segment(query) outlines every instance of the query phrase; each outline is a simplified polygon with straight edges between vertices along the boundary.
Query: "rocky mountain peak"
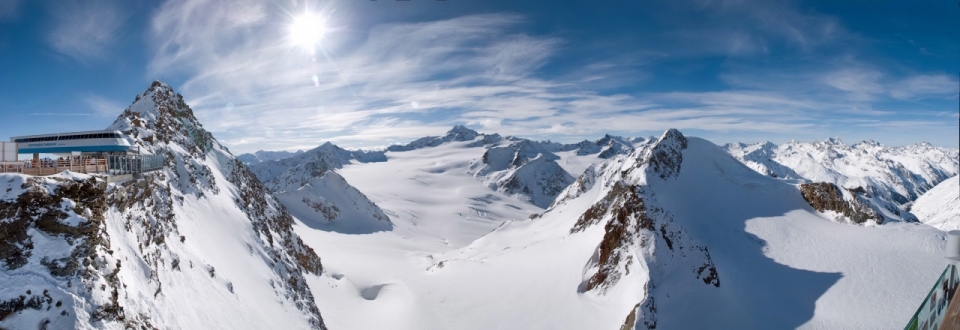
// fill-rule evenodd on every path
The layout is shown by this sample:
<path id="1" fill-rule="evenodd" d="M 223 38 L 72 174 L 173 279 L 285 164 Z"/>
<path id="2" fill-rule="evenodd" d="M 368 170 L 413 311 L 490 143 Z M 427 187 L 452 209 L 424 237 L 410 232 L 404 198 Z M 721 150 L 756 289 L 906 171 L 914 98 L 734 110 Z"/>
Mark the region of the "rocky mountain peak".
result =
<path id="1" fill-rule="evenodd" d="M 832 145 L 845 146 L 845 145 L 842 140 L 838 137 L 830 137 L 824 141 L 825 144 Z"/>
<path id="2" fill-rule="evenodd" d="M 685 136 L 677 130 L 671 128 L 663 133 L 659 139 L 651 146 L 649 150 L 644 156 L 643 162 L 649 164 L 648 170 L 648 176 L 655 175 L 663 179 L 675 177 L 679 174 L 682 161 L 682 150 L 687 148 L 688 142 Z"/>
<path id="3" fill-rule="evenodd" d="M 137 97 L 135 101 L 126 109 L 122 113 L 108 129 L 122 131 L 133 139 L 134 144 L 140 146 L 142 152 L 153 154 L 162 154 L 169 145 L 176 144 L 188 151 L 191 155 L 198 156 L 212 150 L 215 144 L 218 149 L 227 150 L 216 141 L 210 133 L 206 131 L 196 118 L 192 110 L 184 101 L 182 96 L 174 91 L 172 87 L 160 81 L 154 81 L 148 89 Z"/>
<path id="4" fill-rule="evenodd" d="M 239 273 L 228 273 L 226 266 L 230 261 L 206 256 L 204 251 L 185 248 L 187 240 L 221 240 L 227 242 L 243 238 L 212 233 L 206 237 L 193 236 L 179 228 L 196 228 L 198 219 L 208 225 L 216 225 L 227 231 L 253 230 L 246 242 L 250 255 L 261 253 L 260 260 L 271 260 L 267 263 L 252 265 L 267 270 L 271 277 L 270 290 L 275 290 L 282 306 L 288 304 L 313 328 L 325 328 L 304 276 L 308 274 L 319 274 L 323 269 L 316 253 L 293 232 L 293 218 L 244 165 L 203 128 L 181 96 L 168 85 L 155 80 L 116 120 L 108 129 L 123 131 L 144 154 L 163 155 L 165 168 L 154 172 L 144 173 L 144 177 L 119 184 L 105 192 L 107 225 L 141 242 L 137 249 L 127 250 L 126 258 L 143 260 L 130 266 L 145 267 L 146 272 L 120 270 L 122 276 L 140 276 L 147 273 L 151 278 L 131 278 L 145 286 L 127 289 L 127 285 L 116 285 L 112 304 L 149 317 L 154 307 L 131 303 L 115 296 L 141 296 L 140 290 L 148 290 L 156 300 L 180 299 L 181 292 L 167 287 L 164 282 L 197 263 L 206 263 L 209 275 L 201 274 L 200 278 L 220 279 L 226 276 L 241 277 Z M 196 204 L 213 204 L 231 219 L 225 222 L 215 216 L 196 219 Z M 223 286 L 226 292 L 233 293 L 233 283 L 226 281 Z M 239 219 L 247 220 L 250 225 L 237 227 Z M 232 256 L 239 259 L 248 253 L 244 252 Z M 193 287 L 198 291 L 207 287 Z"/>
<path id="5" fill-rule="evenodd" d="M 450 130 L 445 134 L 448 136 L 452 136 L 454 141 L 467 141 L 475 139 L 480 134 L 476 131 L 468 128 L 462 125 L 456 125 Z"/>

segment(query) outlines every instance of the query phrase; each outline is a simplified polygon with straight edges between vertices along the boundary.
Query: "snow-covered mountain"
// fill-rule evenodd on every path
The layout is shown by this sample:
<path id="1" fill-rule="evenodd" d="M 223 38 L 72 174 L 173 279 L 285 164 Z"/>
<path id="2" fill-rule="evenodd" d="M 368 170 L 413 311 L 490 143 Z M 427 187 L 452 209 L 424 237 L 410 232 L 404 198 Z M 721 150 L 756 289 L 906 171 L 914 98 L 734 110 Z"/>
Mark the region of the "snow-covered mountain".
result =
<path id="1" fill-rule="evenodd" d="M 824 184 L 814 185 L 805 199 L 801 181 L 789 181 L 758 174 L 712 143 L 671 130 L 636 147 L 633 152 L 591 165 L 545 211 L 524 203 L 512 203 L 504 192 L 491 190 L 469 173 L 478 153 L 495 149 L 470 147 L 474 140 L 446 142 L 430 147 L 387 153 L 388 162 L 345 165 L 339 172 L 391 216 L 395 228 L 369 235 L 344 235 L 297 225 L 296 229 L 314 249 L 339 251 L 324 260 L 327 271 L 337 275 L 311 286 L 317 296 L 336 298 L 319 302 L 332 327 L 351 329 L 387 327 L 396 329 L 499 328 L 538 329 L 560 328 L 581 329 L 816 328 L 888 328 L 902 325 L 914 313 L 915 304 L 875 304 L 879 301 L 920 302 L 942 269 L 943 232 L 921 224 L 888 222 L 881 225 L 851 226 L 860 214 L 856 205 L 860 192 Z M 378 318 L 356 317 L 375 313 Z"/>
<path id="2" fill-rule="evenodd" d="M 191 328 L 326 328 L 306 279 L 315 278 L 323 271 L 318 255 L 293 232 L 294 219 L 249 170 L 203 128 L 181 97 L 165 84 L 155 81 L 108 129 L 125 131 L 143 153 L 165 156 L 164 168 L 130 181 L 106 184 L 101 177 L 67 173 L 43 178 L 0 173 L 0 191 L 6 191 L 0 201 L 0 226 L 3 232 L 0 250 L 0 327 L 17 329 L 36 328 Z"/>
<path id="3" fill-rule="evenodd" d="M 892 328 L 904 324 L 944 266 L 940 255 L 945 233 L 923 224 L 894 221 L 907 206 L 917 215 L 942 214 L 943 192 L 957 191 L 955 178 L 933 189 L 922 186 L 956 171 L 956 151 L 921 145 L 890 149 L 871 143 L 847 147 L 835 140 L 810 144 L 715 145 L 672 129 L 648 140 L 613 137 L 567 144 L 480 133 L 459 125 L 442 136 L 424 138 L 379 152 L 345 150 L 329 143 L 285 158 L 261 161 L 248 169 L 195 121 L 189 108 L 168 86 L 156 82 L 110 127 L 128 132 L 145 153 L 165 155 L 167 167 L 138 180 L 106 185 L 99 177 L 67 173 L 43 178 L 0 174 L 0 327 L 29 328 L 48 322 L 51 328 L 208 328 L 483 329 Z M 909 192 L 927 192 L 912 204 Z M 877 304 L 886 301 L 903 301 L 907 304 Z"/>
<path id="4" fill-rule="evenodd" d="M 630 139 L 608 134 L 596 141 L 585 140 L 578 143 L 560 145 L 558 149 L 560 151 L 576 150 L 577 155 L 583 156 L 595 154 L 602 159 L 608 159 L 620 154 L 626 154 L 634 150 L 634 145 L 645 142 L 643 138 L 638 138 Z"/>
<path id="5" fill-rule="evenodd" d="M 556 162 L 561 158 L 549 151 L 539 143 L 527 140 L 517 140 L 505 145 L 492 146 L 486 149 L 482 157 L 474 161 L 471 167 L 471 173 L 478 177 L 492 189 L 514 196 L 543 208 L 549 206 L 560 192 L 575 179 Z"/>
<path id="6" fill-rule="evenodd" d="M 954 230 L 960 230 L 960 176 L 955 176 L 942 182 L 919 197 L 912 205 L 910 211 L 922 222 L 945 231 Z"/>
<path id="7" fill-rule="evenodd" d="M 456 125 L 443 136 L 429 136 L 421 138 L 404 145 L 392 145 L 387 148 L 387 151 L 398 152 L 407 151 L 430 147 L 435 147 L 444 143 L 456 141 L 458 142 L 469 141 L 473 141 L 479 137 L 481 138 L 470 146 L 481 146 L 499 143 L 503 138 L 498 134 L 481 134 L 473 130 L 461 125 Z"/>
<path id="8" fill-rule="evenodd" d="M 390 230 L 391 224 L 388 216 L 374 203 L 358 190 L 351 185 L 335 171 L 347 164 L 386 161 L 385 155 L 381 152 L 347 151 L 328 142 L 316 148 L 298 155 L 278 160 L 262 162 L 253 166 L 252 171 L 273 193 L 279 201 L 299 219 L 320 229 L 356 234 Z"/>
<path id="9" fill-rule="evenodd" d="M 337 169 L 348 164 L 387 161 L 386 155 L 396 153 L 436 147 L 449 143 L 466 142 L 465 146 L 477 149 L 478 156 L 472 160 L 469 172 L 491 188 L 543 208 L 549 206 L 560 191 L 574 181 L 573 175 L 578 175 L 588 166 L 618 155 L 626 154 L 634 150 L 634 146 L 644 144 L 644 138 L 630 139 L 608 135 L 596 141 L 584 141 L 573 144 L 563 144 L 547 141 L 536 141 L 511 136 L 503 137 L 498 134 L 484 134 L 458 124 L 442 136 L 429 136 L 415 140 L 407 144 L 390 146 L 383 152 L 349 151 L 328 143 L 303 154 L 273 161 L 259 163 L 252 168 L 259 178 L 276 191 L 297 189 L 297 187 L 274 187 L 281 184 L 273 181 L 284 180 L 296 186 L 302 185 L 306 177 L 314 177 L 330 168 Z M 296 166 L 323 167 L 313 171 L 292 171 L 283 178 L 277 177 Z M 319 163 L 315 161 L 318 157 L 325 159 Z"/>
<path id="10" fill-rule="evenodd" d="M 845 189 L 863 189 L 865 198 L 869 199 L 872 206 L 889 218 L 916 221 L 915 217 L 905 211 L 905 206 L 940 182 L 960 172 L 960 162 L 957 149 L 934 147 L 927 143 L 897 147 L 886 147 L 874 141 L 865 141 L 849 146 L 836 137 L 825 140 L 809 143 L 793 142 L 777 145 L 768 142 L 753 144 L 727 144 L 723 148 L 736 158 L 759 173 L 774 177 L 831 183 Z"/>
<path id="11" fill-rule="evenodd" d="M 293 156 L 302 154 L 304 150 L 297 150 L 296 152 L 282 151 L 267 151 L 261 150 L 254 153 L 244 153 L 235 157 L 245 165 L 249 166 L 267 161 L 287 158 Z"/>
<path id="12" fill-rule="evenodd" d="M 263 182 L 273 189 L 286 190 L 299 188 L 308 179 L 320 176 L 329 170 L 341 168 L 345 165 L 353 163 L 381 162 L 388 160 L 383 152 L 374 151 L 370 152 L 359 150 L 352 151 L 343 149 L 327 141 L 322 145 L 298 155 L 277 160 L 267 161 L 251 166 L 253 173 Z"/>

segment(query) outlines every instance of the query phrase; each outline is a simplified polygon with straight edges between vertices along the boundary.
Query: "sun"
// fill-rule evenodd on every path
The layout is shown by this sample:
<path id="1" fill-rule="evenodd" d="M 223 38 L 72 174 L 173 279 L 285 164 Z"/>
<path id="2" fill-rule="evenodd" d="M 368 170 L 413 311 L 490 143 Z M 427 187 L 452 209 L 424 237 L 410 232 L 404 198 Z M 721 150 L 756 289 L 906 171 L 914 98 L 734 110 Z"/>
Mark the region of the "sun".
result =
<path id="1" fill-rule="evenodd" d="M 290 32 L 289 37 L 292 43 L 306 47 L 310 47 L 319 43 L 325 34 L 327 29 L 324 21 L 319 15 L 307 13 L 294 18 L 292 25 L 290 27 Z"/>

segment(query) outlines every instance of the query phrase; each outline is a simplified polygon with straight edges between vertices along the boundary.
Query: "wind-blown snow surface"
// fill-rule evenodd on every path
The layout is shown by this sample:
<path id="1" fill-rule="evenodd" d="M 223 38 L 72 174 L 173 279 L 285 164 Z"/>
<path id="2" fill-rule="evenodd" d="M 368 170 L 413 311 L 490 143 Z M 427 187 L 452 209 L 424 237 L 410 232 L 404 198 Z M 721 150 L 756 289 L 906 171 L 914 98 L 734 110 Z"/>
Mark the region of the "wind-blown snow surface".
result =
<path id="1" fill-rule="evenodd" d="M 818 214 L 801 196 L 796 182 L 757 174 L 712 143 L 670 131 L 655 141 L 639 144 L 636 150 L 588 168 L 546 211 L 490 189 L 467 173 L 477 154 L 471 139 L 444 141 L 431 146 L 386 153 L 386 162 L 347 165 L 337 171 L 384 210 L 395 224 L 393 230 L 363 235 L 345 235 L 297 224 L 296 231 L 319 252 L 331 277 L 309 278 L 319 306 L 332 329 L 390 328 L 395 329 L 617 329 L 624 325 L 642 330 L 652 325 L 664 329 L 713 328 L 896 328 L 906 322 L 944 266 L 940 253 L 944 233 L 926 225 L 899 222 L 877 226 L 856 226 L 830 221 L 831 214 Z"/>
<path id="2" fill-rule="evenodd" d="M 945 231 L 960 229 L 960 176 L 955 176 L 942 182 L 922 195 L 912 204 L 911 211 L 922 222 Z"/>
<path id="3" fill-rule="evenodd" d="M 9 174 L 0 175 L 0 191 L 7 191 L 0 201 L 0 225 L 3 239 L 0 243 L 0 315 L 1 328 L 24 329 L 46 326 L 50 328 L 141 328 L 202 329 L 225 328 L 293 329 L 325 328 L 306 281 L 321 272 L 320 258 L 291 230 L 294 220 L 243 165 L 202 128 L 180 96 L 164 83 L 156 82 L 109 127 L 129 134 L 144 153 L 165 156 L 164 169 L 134 180 L 108 184 L 96 177 L 69 174 L 40 178 Z"/>

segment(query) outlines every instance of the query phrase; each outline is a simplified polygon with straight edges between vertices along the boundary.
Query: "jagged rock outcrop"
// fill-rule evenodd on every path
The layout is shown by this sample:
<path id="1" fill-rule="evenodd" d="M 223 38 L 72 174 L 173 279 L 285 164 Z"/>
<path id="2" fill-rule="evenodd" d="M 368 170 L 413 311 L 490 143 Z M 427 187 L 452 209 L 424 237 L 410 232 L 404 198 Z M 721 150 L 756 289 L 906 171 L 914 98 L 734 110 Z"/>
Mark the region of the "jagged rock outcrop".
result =
<path id="1" fill-rule="evenodd" d="M 866 194 L 865 190 L 861 187 L 850 189 L 841 189 L 832 183 L 822 182 L 817 183 L 805 183 L 800 185 L 800 190 L 803 197 L 813 208 L 819 212 L 833 211 L 855 223 L 862 224 L 870 220 L 874 221 L 878 224 L 882 224 L 885 220 L 881 213 L 873 209 L 863 199 Z"/>
<path id="2" fill-rule="evenodd" d="M 682 151 L 687 148 L 687 139 L 678 131 L 674 129 L 669 129 L 651 148 L 644 149 L 643 160 L 642 164 L 649 165 L 647 168 L 649 174 L 654 174 L 660 177 L 661 179 L 674 178 L 679 175 L 681 164 L 683 160 Z"/>
<path id="3" fill-rule="evenodd" d="M 656 259 L 655 254 L 667 255 L 652 246 L 662 244 L 670 251 L 693 248 L 703 254 L 704 263 L 698 266 L 695 272 L 697 277 L 709 285 L 720 286 L 719 277 L 705 247 L 692 244 L 675 222 L 671 214 L 657 206 L 655 194 L 644 190 L 650 179 L 669 180 L 678 177 L 683 159 L 682 151 L 687 148 L 687 139 L 677 130 L 668 130 L 654 143 L 632 154 L 620 162 L 606 163 L 599 170 L 606 177 L 589 179 L 583 176 L 573 185 L 566 190 L 562 200 L 574 198 L 593 186 L 593 182 L 598 180 L 608 183 L 604 196 L 584 212 L 570 230 L 571 235 L 580 233 L 603 222 L 604 234 L 590 269 L 594 270 L 580 290 L 605 292 L 619 281 L 622 276 L 629 273 L 636 250 L 644 251 L 646 262 Z M 583 175 L 596 175 L 598 169 L 591 169 Z M 648 302 L 646 306 L 652 306 L 653 302 Z"/>
<path id="4" fill-rule="evenodd" d="M 117 322 L 126 327 L 153 327 L 148 316 L 126 312 L 118 299 L 121 284 L 117 276 L 122 260 L 114 256 L 105 222 L 108 201 L 107 184 L 101 179 L 90 176 L 59 175 L 47 177 L 30 177 L 19 175 L 5 174 L 1 176 L 11 189 L 18 188 L 22 190 L 14 200 L 0 200 L 0 258 L 3 262 L 0 280 L 5 288 L 0 299 L 0 325 L 15 326 L 25 324 L 13 315 L 26 313 L 41 321 L 31 326 L 40 325 L 45 327 L 66 328 L 76 326 L 77 319 L 85 319 L 91 322 Z M 67 285 L 55 286 L 35 276 L 41 273 Z M 15 287 L 20 292 L 8 292 Z M 83 301 L 77 301 L 75 297 L 81 297 Z"/>

